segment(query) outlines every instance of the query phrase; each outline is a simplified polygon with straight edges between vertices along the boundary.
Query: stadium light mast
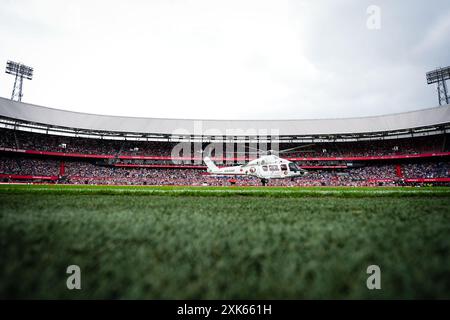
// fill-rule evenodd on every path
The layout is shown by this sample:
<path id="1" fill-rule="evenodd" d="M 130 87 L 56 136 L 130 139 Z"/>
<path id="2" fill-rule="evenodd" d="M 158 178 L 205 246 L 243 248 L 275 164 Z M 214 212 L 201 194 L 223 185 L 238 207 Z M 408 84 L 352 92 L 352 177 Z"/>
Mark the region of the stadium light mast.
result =
<path id="1" fill-rule="evenodd" d="M 23 79 L 32 80 L 33 74 L 33 68 L 13 61 L 7 61 L 6 70 L 5 72 L 8 74 L 14 75 L 15 77 L 14 85 L 11 97 L 11 101 L 17 98 L 17 101 L 21 101 L 23 96 Z"/>
<path id="2" fill-rule="evenodd" d="M 446 82 L 450 77 L 450 67 L 446 67 L 444 68 L 439 68 L 435 70 L 431 71 L 426 74 L 428 84 L 432 84 L 437 83 L 437 87 L 438 95 L 439 105 L 445 104 L 449 104 L 450 96 L 449 98 L 448 91 Z"/>

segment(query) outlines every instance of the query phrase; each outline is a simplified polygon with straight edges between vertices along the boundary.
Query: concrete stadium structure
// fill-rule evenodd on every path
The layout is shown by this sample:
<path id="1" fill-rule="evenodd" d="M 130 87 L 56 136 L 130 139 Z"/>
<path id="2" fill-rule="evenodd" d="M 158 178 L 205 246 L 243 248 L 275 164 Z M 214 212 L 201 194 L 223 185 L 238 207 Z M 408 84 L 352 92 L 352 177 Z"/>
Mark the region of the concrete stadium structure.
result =
<path id="1" fill-rule="evenodd" d="M 334 119 L 296 120 L 196 120 L 126 117 L 81 113 L 51 108 L 13 101 L 0 97 L 0 127 L 4 128 L 60 135 L 109 139 L 119 139 L 153 141 L 180 141 L 200 139 L 205 142 L 212 141 L 243 142 L 266 137 L 268 141 L 291 142 L 329 142 L 381 139 L 393 139 L 450 133 L 450 105 L 408 112 L 377 116 Z"/>

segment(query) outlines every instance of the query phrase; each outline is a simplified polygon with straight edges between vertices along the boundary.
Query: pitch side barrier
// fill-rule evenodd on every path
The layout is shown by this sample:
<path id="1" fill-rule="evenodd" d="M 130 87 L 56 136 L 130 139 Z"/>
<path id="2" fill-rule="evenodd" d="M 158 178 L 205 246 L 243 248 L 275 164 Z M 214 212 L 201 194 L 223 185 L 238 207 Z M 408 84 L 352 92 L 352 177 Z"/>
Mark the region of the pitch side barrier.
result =
<path id="1" fill-rule="evenodd" d="M 450 182 L 450 178 L 412 178 L 408 179 L 404 179 L 405 182 L 410 183 L 424 183 L 441 182 Z"/>
<path id="2" fill-rule="evenodd" d="M 145 160 L 188 161 L 199 161 L 203 159 L 200 157 L 181 157 L 159 156 L 142 156 L 120 155 L 120 156 L 101 154 L 92 154 L 70 153 L 46 151 L 30 150 L 6 148 L 0 148 L 0 152 L 20 153 L 22 154 L 39 155 L 76 158 L 101 159 L 139 160 Z M 450 156 L 450 152 L 436 152 L 432 153 L 410 154 L 378 156 L 343 157 L 291 157 L 285 158 L 291 161 L 361 161 L 384 160 L 411 159 L 423 158 L 446 157 Z M 253 157 L 210 157 L 214 161 L 224 161 L 228 162 L 233 161 L 246 161 L 257 158 Z"/>
<path id="3" fill-rule="evenodd" d="M 54 182 L 58 180 L 58 176 L 43 176 L 27 175 L 5 174 L 0 174 L 0 179 L 5 179 L 24 180 L 28 181 L 33 180 L 41 180 L 52 181 Z M 441 177 L 443 178 L 412 178 L 402 179 L 403 182 L 408 183 L 450 183 L 450 178 Z M 70 176 L 69 179 L 76 181 L 78 180 L 83 181 L 87 180 L 90 181 L 112 181 L 116 179 L 115 177 L 106 177 L 84 176 Z M 397 182 L 400 180 L 390 179 L 368 179 L 364 182 L 371 183 L 390 183 Z M 143 182 L 143 180 L 132 178 L 127 177 L 123 177 L 119 179 L 123 181 L 136 182 Z M 319 183 L 324 181 L 322 180 L 303 180 L 303 182 L 310 182 Z M 210 174 L 205 173 L 206 176 Z"/>
<path id="4" fill-rule="evenodd" d="M 394 179 L 368 179 L 365 181 L 372 183 L 376 183 L 380 182 L 387 183 L 397 182 L 401 180 L 402 181 L 406 183 L 423 183 L 444 182 L 450 182 L 450 178 L 445 177 L 442 177 L 438 178 L 414 178 Z"/>
<path id="5" fill-rule="evenodd" d="M 48 176 L 30 175 L 26 175 L 8 174 L 0 174 L 0 179 L 7 179 L 26 180 L 43 180 L 54 181 L 58 180 L 58 177 L 56 176 Z"/>

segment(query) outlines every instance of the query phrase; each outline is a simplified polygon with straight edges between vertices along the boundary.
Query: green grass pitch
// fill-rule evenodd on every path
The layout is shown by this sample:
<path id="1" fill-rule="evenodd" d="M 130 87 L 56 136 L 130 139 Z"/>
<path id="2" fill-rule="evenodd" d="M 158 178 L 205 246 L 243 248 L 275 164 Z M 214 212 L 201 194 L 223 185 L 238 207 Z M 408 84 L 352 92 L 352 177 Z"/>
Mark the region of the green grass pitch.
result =
<path id="1" fill-rule="evenodd" d="M 450 298 L 450 188 L 305 188 L 153 187 L 57 186 L 46 185 L 0 185 L 0 298 L 140 298 L 159 299 L 170 298 L 217 299 L 234 298 L 238 299 L 369 298 Z M 75 264 L 81 267 L 81 290 L 68 290 L 66 286 L 66 267 Z M 373 263 L 381 267 L 381 290 L 367 290 L 367 267 Z"/>

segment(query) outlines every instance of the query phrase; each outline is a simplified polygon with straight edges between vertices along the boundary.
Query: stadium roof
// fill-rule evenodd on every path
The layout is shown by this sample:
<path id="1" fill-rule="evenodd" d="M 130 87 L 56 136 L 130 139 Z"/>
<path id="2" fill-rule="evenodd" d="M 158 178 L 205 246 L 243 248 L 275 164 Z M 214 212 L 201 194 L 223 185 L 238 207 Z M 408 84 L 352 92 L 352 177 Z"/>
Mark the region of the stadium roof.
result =
<path id="1" fill-rule="evenodd" d="M 268 135 L 291 136 L 346 135 L 353 135 L 357 134 L 396 131 L 450 124 L 450 105 L 402 113 L 367 117 L 330 119 L 280 120 L 200 120 L 178 119 L 147 118 L 101 115 L 75 112 L 56 109 L 13 101 L 0 97 L 0 118 L 52 127 L 66 128 L 76 130 L 99 132 L 123 133 L 159 134 L 167 136 L 175 135 L 210 136 L 262 136 L 266 131 Z"/>

